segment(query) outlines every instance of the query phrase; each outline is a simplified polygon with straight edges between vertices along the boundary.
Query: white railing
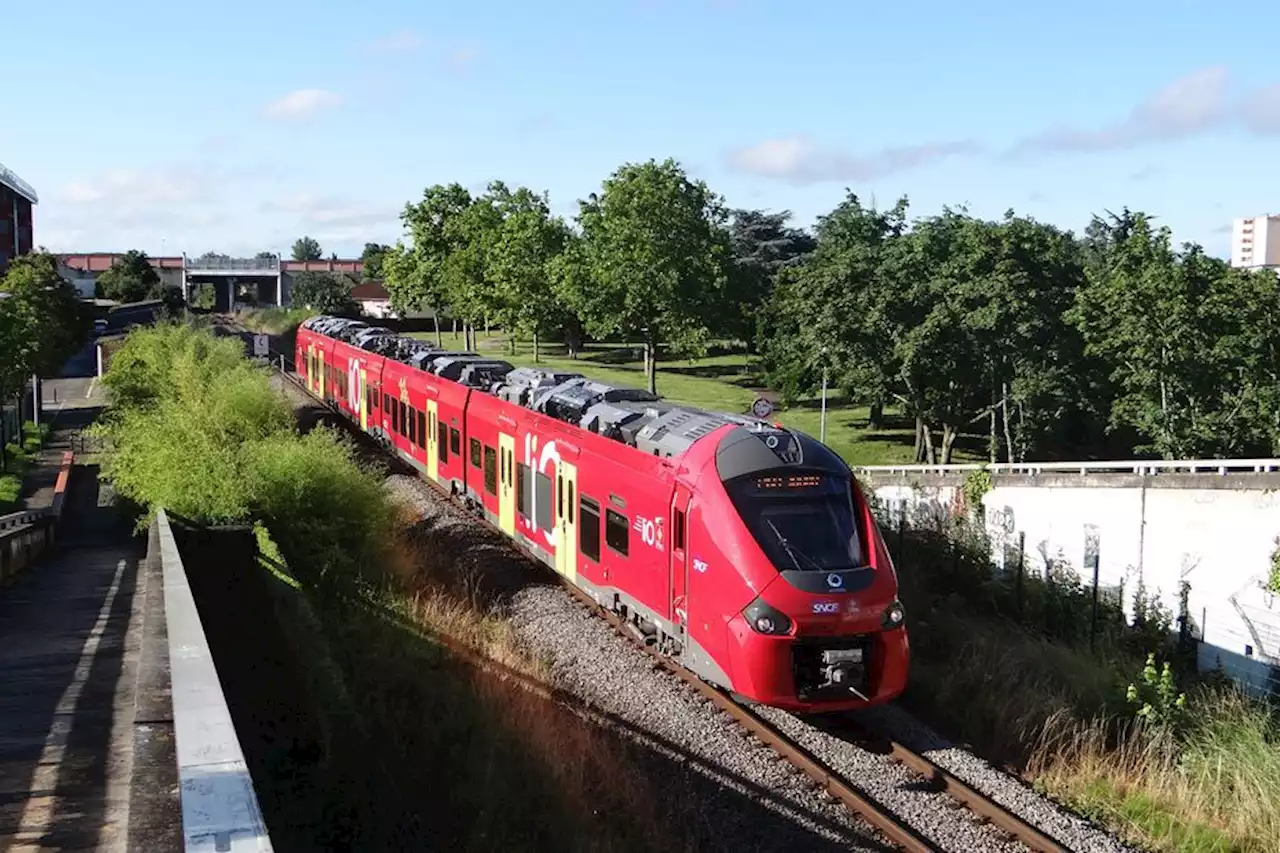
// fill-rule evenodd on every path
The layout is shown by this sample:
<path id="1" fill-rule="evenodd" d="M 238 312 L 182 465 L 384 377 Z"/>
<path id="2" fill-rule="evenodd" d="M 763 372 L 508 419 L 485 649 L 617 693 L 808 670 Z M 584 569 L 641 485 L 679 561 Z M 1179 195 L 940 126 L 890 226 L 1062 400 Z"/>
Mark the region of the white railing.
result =
<path id="1" fill-rule="evenodd" d="M 184 269 L 194 272 L 207 271 L 236 271 L 255 272 L 262 271 L 279 272 L 281 266 L 279 257 L 262 258 L 188 258 L 184 256 Z"/>
<path id="2" fill-rule="evenodd" d="M 34 204 L 38 202 L 38 196 L 33 187 L 19 177 L 9 169 L 0 164 L 0 183 L 8 186 Z"/>
<path id="3" fill-rule="evenodd" d="M 247 765 L 168 518 L 163 508 L 157 515 L 164 585 L 165 613 L 168 637 L 172 703 L 185 851 L 231 851 L 235 853 L 271 853 L 272 847 Z"/>
<path id="4" fill-rule="evenodd" d="M 903 465 L 859 466 L 854 469 L 857 473 L 875 474 L 937 474 L 958 473 L 985 470 L 992 474 L 1021 475 L 1036 475 L 1044 473 L 1067 473 L 1083 475 L 1100 473 L 1150 475 L 1161 473 L 1214 473 L 1219 474 L 1280 472 L 1280 458 L 1261 459 L 1154 460 L 1081 461 L 1077 462 L 981 463 L 938 465 L 917 464 Z"/>

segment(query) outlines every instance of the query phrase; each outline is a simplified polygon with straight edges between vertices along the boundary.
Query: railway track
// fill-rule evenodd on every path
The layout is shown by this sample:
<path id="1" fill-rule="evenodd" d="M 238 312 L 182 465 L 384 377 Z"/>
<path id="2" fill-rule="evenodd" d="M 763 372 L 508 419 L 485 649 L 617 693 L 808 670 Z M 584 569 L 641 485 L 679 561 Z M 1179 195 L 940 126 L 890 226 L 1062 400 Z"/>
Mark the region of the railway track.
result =
<path id="1" fill-rule="evenodd" d="M 688 689 L 732 719 L 742 729 L 810 779 L 813 785 L 862 819 L 896 847 L 910 853 L 935 853 L 952 849 L 926 836 L 861 790 L 854 781 L 845 777 L 784 732 L 719 688 L 709 684 L 627 632 L 622 619 L 600 606 L 581 590 L 556 575 L 563 589 L 574 599 L 580 608 L 606 621 L 618 635 L 649 657 L 655 669 L 662 669 L 679 680 Z M 991 824 L 1035 853 L 1070 853 L 1067 848 L 930 760 L 897 742 L 865 729 L 846 714 L 822 718 L 820 727 L 869 751 L 883 753 L 921 778 L 934 790 L 948 795 L 961 807 L 969 810 L 977 820 Z M 441 644 L 469 662 L 496 675 L 512 679 L 545 698 L 573 705 L 571 696 L 486 659 L 466 647 L 439 637 Z M 388 451 L 351 426 L 333 407 L 316 397 L 295 376 L 273 364 L 281 376 L 318 406 L 334 411 L 345 428 L 385 455 Z M 533 555 L 503 536 L 504 543 L 541 565 Z M 432 488 L 432 493 L 443 499 L 447 497 Z M 583 707 L 586 716 L 597 716 Z M 492 528 L 482 517 L 476 519 Z"/>

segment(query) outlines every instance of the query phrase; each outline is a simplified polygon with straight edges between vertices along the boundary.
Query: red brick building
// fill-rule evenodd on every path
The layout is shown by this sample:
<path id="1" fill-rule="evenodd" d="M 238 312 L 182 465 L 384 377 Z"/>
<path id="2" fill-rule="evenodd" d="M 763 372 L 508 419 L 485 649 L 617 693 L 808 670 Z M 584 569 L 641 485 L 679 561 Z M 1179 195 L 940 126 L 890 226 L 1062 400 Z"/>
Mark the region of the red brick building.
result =
<path id="1" fill-rule="evenodd" d="M 34 247 L 33 222 L 33 206 L 38 203 L 38 197 L 34 189 L 10 170 L 0 164 L 0 270 L 4 269 L 12 258 L 31 251 Z"/>

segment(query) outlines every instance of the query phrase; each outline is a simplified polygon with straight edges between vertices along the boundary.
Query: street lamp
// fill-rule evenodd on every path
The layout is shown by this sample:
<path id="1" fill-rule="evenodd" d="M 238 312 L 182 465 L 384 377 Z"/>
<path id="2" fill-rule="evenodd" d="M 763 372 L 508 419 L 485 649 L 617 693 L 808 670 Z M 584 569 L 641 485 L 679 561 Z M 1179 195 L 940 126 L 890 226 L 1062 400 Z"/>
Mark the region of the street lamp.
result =
<path id="1" fill-rule="evenodd" d="M 827 355 L 827 346 L 823 345 L 820 349 L 820 356 L 822 360 L 822 380 L 821 403 L 820 428 L 820 441 L 825 444 L 826 423 L 827 409 L 827 392 L 828 378 Z"/>

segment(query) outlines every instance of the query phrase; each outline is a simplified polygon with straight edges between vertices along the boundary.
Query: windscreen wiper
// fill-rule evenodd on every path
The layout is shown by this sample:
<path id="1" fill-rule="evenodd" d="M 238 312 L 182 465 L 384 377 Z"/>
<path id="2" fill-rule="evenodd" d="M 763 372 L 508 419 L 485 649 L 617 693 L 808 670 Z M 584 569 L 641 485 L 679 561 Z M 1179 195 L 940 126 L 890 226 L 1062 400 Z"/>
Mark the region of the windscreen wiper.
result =
<path id="1" fill-rule="evenodd" d="M 788 555 L 792 559 L 794 567 L 798 570 L 803 570 L 800 565 L 800 558 L 802 558 L 813 568 L 819 571 L 824 571 L 824 567 L 812 558 L 797 549 L 793 548 L 785 537 L 781 534 L 772 521 L 766 519 L 765 523 L 769 526 Z"/>

